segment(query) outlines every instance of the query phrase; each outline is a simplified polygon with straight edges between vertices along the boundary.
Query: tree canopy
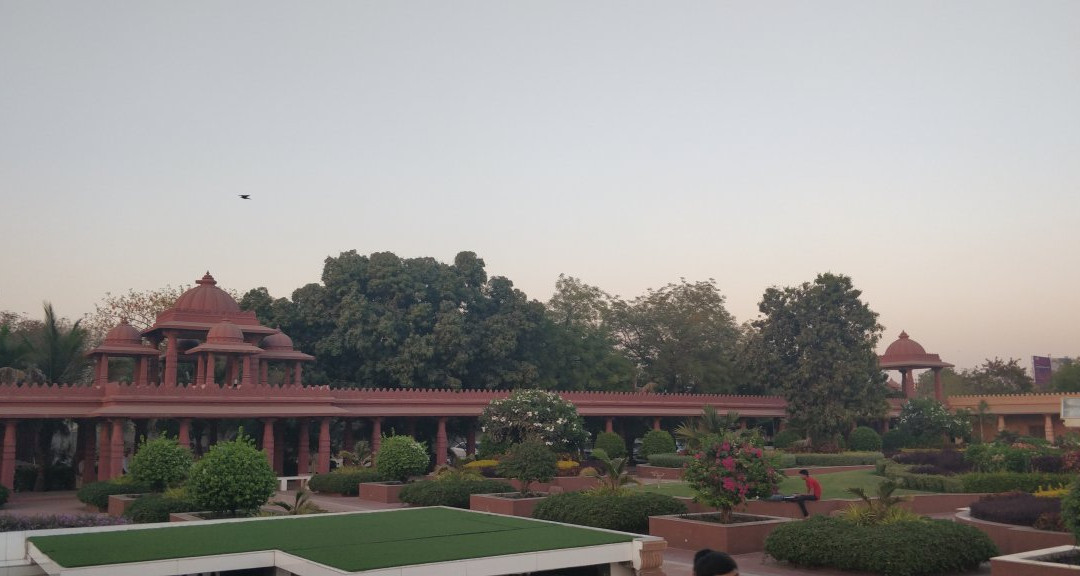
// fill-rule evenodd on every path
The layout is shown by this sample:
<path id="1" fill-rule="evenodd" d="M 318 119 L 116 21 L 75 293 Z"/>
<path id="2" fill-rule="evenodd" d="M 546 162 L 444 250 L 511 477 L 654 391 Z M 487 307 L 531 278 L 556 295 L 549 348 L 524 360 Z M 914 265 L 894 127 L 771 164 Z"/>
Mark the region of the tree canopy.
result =
<path id="1" fill-rule="evenodd" d="M 1057 392 L 1080 392 L 1080 361 L 1070 358 L 1063 358 L 1057 370 L 1053 372 L 1050 385 L 1051 390 Z"/>
<path id="2" fill-rule="evenodd" d="M 793 427 L 806 430 L 816 446 L 832 445 L 860 419 L 881 417 L 885 412 L 885 376 L 879 368 L 875 349 L 883 328 L 877 323 L 877 315 L 860 299 L 861 293 L 847 276 L 826 273 L 796 287 L 768 288 L 759 304 L 760 318 L 752 323 L 758 352 L 752 366 L 754 377 L 772 379 L 779 384 L 788 403 L 788 414 Z"/>

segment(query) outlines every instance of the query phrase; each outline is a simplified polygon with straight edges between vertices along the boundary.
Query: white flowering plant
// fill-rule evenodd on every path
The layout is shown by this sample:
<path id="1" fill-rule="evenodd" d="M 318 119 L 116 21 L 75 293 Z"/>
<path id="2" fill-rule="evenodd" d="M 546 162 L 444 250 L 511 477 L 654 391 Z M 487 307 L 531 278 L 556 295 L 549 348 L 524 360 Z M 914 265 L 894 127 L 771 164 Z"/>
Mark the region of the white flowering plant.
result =
<path id="1" fill-rule="evenodd" d="M 512 392 L 508 397 L 494 400 L 485 408 L 480 420 L 486 443 L 502 445 L 516 444 L 528 440 L 535 440 L 547 446 L 555 452 L 575 451 L 584 445 L 588 437 L 582 419 L 578 414 L 575 406 L 555 393 L 536 389 L 520 389 Z"/>

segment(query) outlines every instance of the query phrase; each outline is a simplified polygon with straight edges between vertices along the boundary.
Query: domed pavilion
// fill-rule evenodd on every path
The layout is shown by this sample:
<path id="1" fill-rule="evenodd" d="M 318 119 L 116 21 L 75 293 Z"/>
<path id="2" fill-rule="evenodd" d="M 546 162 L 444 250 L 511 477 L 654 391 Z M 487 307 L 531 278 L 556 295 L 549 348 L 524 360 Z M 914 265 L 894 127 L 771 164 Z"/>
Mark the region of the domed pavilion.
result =
<path id="1" fill-rule="evenodd" d="M 952 368 L 953 364 L 942 361 L 939 355 L 927 353 L 924 347 L 916 341 L 911 339 L 907 333 L 902 331 L 898 339 L 889 345 L 883 355 L 879 356 L 879 367 L 884 371 L 897 370 L 901 373 L 901 388 L 906 398 L 914 398 L 916 394 L 916 386 L 913 374 L 914 370 L 929 369 L 934 372 L 934 398 L 940 402 L 944 402 L 940 373 L 943 368 Z"/>

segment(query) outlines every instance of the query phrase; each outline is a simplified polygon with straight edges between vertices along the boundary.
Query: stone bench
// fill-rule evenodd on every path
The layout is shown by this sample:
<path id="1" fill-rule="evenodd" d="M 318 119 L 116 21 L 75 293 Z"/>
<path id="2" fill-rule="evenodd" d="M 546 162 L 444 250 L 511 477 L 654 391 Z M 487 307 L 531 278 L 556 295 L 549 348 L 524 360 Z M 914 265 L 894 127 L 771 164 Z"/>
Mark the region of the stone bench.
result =
<path id="1" fill-rule="evenodd" d="M 289 488 L 289 483 L 292 482 L 297 485 L 298 489 L 302 489 L 306 488 L 308 481 L 311 479 L 312 475 L 285 476 L 277 477 L 279 485 L 279 491 L 287 491 Z"/>

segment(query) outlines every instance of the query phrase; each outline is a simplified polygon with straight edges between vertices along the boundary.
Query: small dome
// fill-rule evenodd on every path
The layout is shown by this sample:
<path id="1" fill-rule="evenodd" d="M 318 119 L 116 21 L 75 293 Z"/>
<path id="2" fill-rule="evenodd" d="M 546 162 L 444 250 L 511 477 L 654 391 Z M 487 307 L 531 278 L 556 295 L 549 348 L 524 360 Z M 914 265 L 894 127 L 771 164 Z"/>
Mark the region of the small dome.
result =
<path id="1" fill-rule="evenodd" d="M 239 327 L 232 323 L 226 320 L 219 323 L 210 329 L 207 335 L 206 342 L 210 344 L 218 344 L 243 343 L 243 334 Z"/>
<path id="2" fill-rule="evenodd" d="M 196 281 L 196 286 L 183 293 L 177 300 L 173 309 L 187 311 L 223 313 L 240 312 L 240 307 L 233 297 L 223 290 L 217 287 L 215 279 L 207 272 L 200 280 Z"/>
<path id="3" fill-rule="evenodd" d="M 109 331 L 105 337 L 104 343 L 112 345 L 119 345 L 123 344 L 134 345 L 142 345 L 142 339 L 139 331 L 128 323 L 126 317 L 116 326 Z"/>
<path id="4" fill-rule="evenodd" d="M 923 346 L 910 338 L 906 332 L 902 331 L 898 339 L 888 346 L 884 355 L 886 357 L 904 357 L 920 355 L 925 355 L 927 354 Z"/>
<path id="5" fill-rule="evenodd" d="M 290 337 L 279 330 L 277 332 L 263 339 L 260 345 L 264 350 L 281 350 L 290 351 L 294 349 L 293 343 Z"/>

